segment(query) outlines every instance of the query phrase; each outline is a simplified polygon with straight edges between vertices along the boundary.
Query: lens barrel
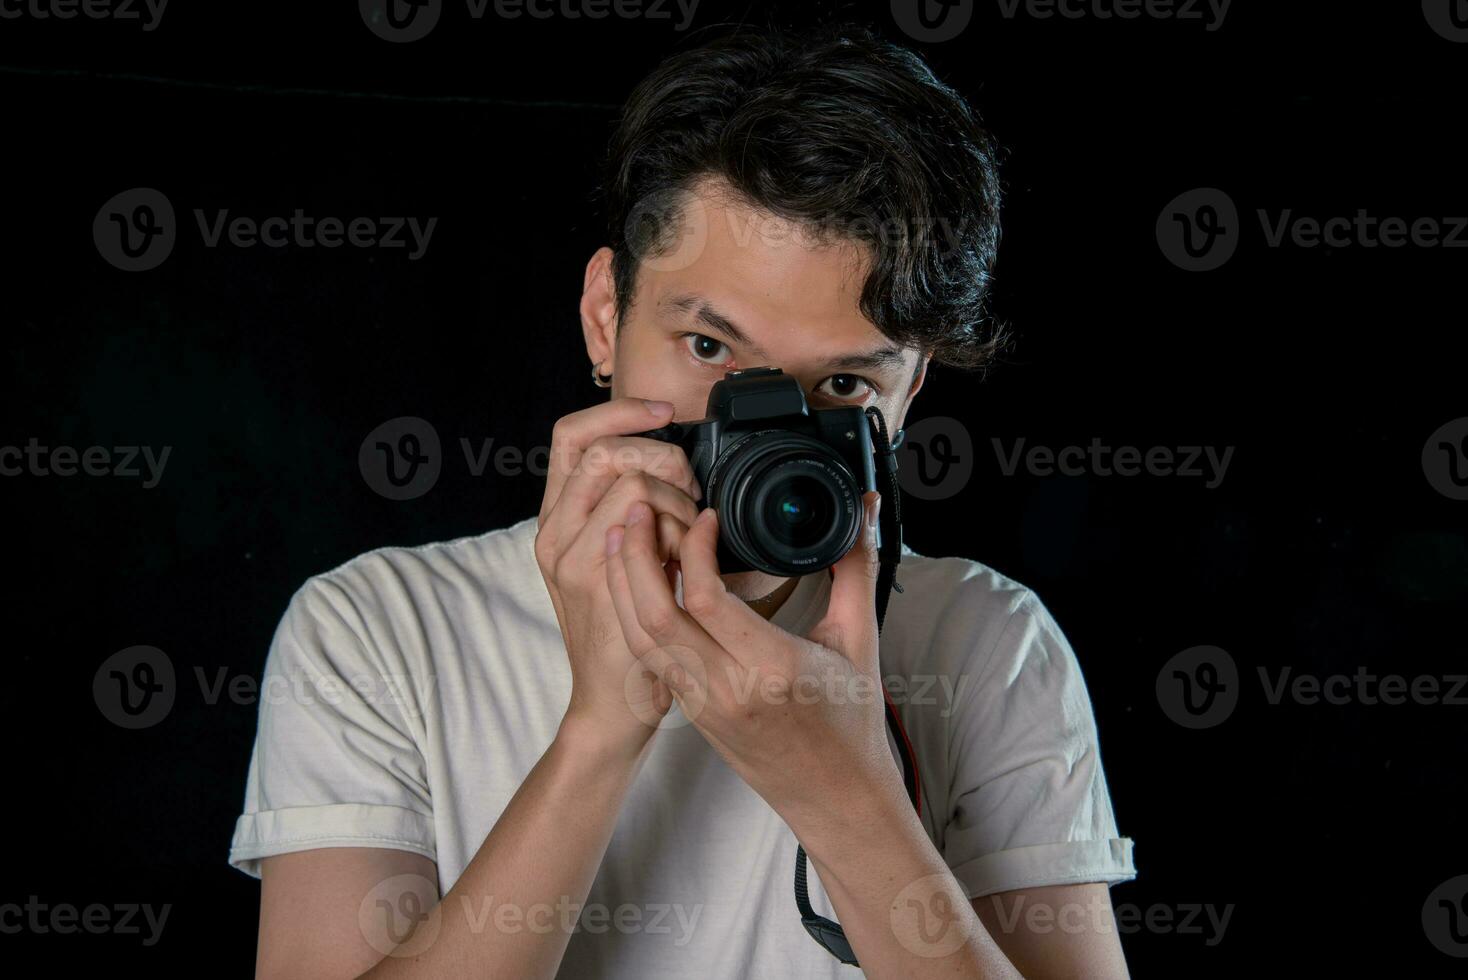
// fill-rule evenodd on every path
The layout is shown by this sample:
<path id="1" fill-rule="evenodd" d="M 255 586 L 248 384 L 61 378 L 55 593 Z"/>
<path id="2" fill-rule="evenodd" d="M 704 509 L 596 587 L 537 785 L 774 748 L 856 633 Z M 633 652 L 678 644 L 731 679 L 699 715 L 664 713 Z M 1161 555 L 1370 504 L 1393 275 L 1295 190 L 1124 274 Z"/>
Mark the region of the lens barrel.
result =
<path id="1" fill-rule="evenodd" d="M 860 531 L 861 515 L 860 484 L 834 449 L 815 439 L 785 430 L 754 431 L 728 447 L 712 465 L 707 486 L 707 503 L 718 511 L 725 541 L 731 551 L 750 566 L 770 574 L 787 576 L 807 573 L 833 565 L 855 545 Z"/>

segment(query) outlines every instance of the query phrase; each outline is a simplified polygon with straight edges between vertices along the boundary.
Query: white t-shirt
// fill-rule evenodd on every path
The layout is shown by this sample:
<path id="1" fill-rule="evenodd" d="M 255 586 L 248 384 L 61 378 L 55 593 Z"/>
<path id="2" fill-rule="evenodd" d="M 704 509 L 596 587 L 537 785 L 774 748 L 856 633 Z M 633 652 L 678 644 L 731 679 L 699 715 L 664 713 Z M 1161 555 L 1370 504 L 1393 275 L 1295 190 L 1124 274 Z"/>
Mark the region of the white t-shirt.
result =
<path id="1" fill-rule="evenodd" d="M 538 522 L 533 516 L 507 528 L 449 542 L 372 551 L 308 581 L 293 598 L 275 635 L 262 680 L 258 731 L 228 862 L 257 878 L 261 857 L 321 847 L 375 846 L 413 851 L 436 861 L 441 895 L 452 887 L 556 732 L 570 698 L 570 671 L 554 611 L 532 551 Z M 1034 593 L 974 560 L 920 556 L 905 546 L 880 643 L 882 672 L 914 749 L 922 782 L 924 827 L 970 898 L 1021 887 L 1134 879 L 1133 841 L 1118 834 L 1104 774 L 1090 700 L 1079 664 L 1065 637 Z M 559 975 L 574 978 L 837 978 L 857 975 L 812 941 L 800 924 L 791 884 L 797 840 L 777 814 L 729 768 L 692 725 L 672 714 L 629 792 Z M 804 576 L 772 622 L 801 635 L 824 614 L 831 580 L 825 570 Z M 812 868 L 810 901 L 821 915 L 836 917 Z M 494 907 L 465 911 L 487 928 L 497 928 Z M 511 915 L 500 926 L 528 928 Z"/>

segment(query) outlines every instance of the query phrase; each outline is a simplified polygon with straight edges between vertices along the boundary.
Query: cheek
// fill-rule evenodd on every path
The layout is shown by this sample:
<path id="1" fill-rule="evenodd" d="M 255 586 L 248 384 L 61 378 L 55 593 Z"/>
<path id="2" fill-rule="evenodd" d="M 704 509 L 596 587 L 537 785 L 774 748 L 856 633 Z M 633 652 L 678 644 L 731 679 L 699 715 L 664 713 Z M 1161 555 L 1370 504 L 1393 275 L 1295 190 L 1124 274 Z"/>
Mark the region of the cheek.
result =
<path id="1" fill-rule="evenodd" d="M 881 411 L 883 419 L 887 427 L 889 440 L 895 437 L 896 432 L 903 420 L 899 417 L 903 406 L 903 399 L 898 397 L 885 396 L 872 402 Z"/>
<path id="2" fill-rule="evenodd" d="M 680 339 L 648 332 L 638 335 L 629 334 L 619 346 L 617 376 L 619 380 L 613 392 L 617 397 L 634 397 L 670 401 L 675 405 L 674 420 L 691 421 L 704 418 L 709 393 L 713 380 L 710 375 L 693 364 Z"/>
<path id="3" fill-rule="evenodd" d="M 889 395 L 885 395 L 871 403 L 882 410 L 882 418 L 887 424 L 888 435 L 902 422 L 898 416 L 903 409 L 903 399 Z"/>

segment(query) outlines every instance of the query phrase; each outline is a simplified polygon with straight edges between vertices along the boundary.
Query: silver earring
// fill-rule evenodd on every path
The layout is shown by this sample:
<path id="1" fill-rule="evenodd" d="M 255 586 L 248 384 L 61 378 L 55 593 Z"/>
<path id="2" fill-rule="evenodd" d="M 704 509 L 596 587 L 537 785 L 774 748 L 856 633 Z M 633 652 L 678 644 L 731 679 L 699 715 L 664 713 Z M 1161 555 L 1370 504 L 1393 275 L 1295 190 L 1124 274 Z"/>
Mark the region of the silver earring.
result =
<path id="1" fill-rule="evenodd" d="M 607 375 L 603 376 L 600 371 L 600 364 L 593 364 L 591 372 L 592 380 L 598 387 L 605 388 L 610 388 L 612 383 L 612 375 Z"/>

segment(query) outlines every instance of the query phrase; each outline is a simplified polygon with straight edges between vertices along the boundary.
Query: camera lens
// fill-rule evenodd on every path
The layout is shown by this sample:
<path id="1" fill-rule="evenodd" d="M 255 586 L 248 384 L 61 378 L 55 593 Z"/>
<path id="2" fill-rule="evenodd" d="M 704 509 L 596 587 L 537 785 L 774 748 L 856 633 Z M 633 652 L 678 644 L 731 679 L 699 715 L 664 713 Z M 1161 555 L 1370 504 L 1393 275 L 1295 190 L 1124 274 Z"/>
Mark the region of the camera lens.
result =
<path id="1" fill-rule="evenodd" d="M 839 455 L 829 446 L 813 438 L 784 430 L 763 430 L 752 433 L 729 447 L 713 465 L 707 485 L 711 505 L 718 509 L 725 540 L 731 550 L 751 567 L 777 575 L 803 574 L 833 565 L 855 544 L 860 528 L 860 485 Z"/>
<path id="2" fill-rule="evenodd" d="M 781 479 L 765 496 L 763 523 L 782 544 L 792 548 L 809 547 L 819 541 L 830 522 L 836 503 L 829 486 L 808 476 L 798 475 Z"/>

